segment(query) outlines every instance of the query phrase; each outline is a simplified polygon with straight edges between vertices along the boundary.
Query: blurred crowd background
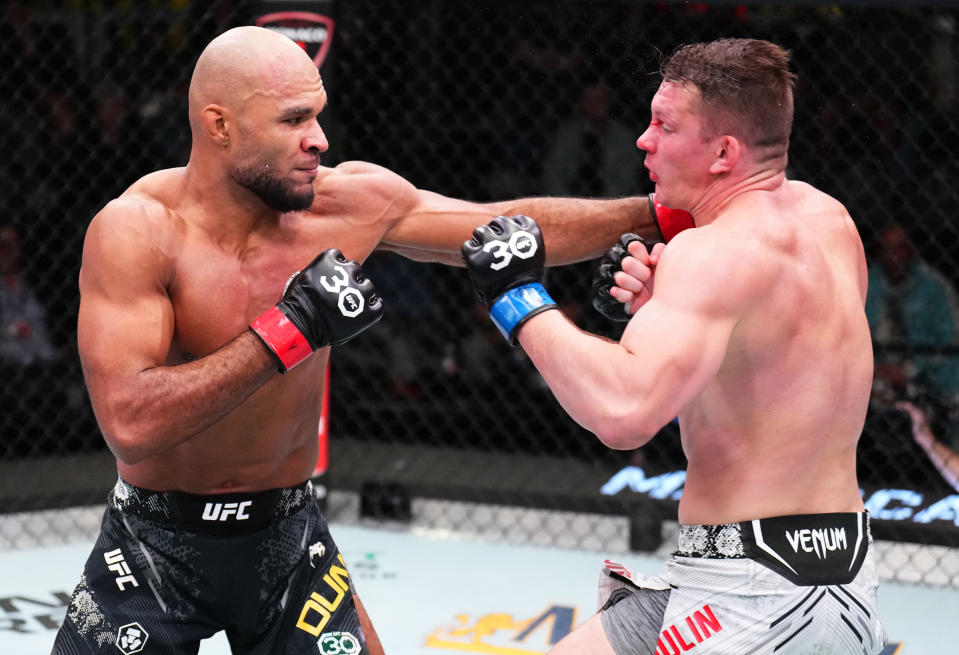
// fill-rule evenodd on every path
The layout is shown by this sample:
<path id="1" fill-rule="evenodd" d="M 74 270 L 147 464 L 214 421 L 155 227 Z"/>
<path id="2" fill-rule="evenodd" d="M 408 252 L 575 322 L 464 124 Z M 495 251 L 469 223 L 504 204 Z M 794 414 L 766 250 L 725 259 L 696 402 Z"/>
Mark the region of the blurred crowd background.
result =
<path id="1" fill-rule="evenodd" d="M 363 159 L 389 167 L 423 188 L 478 201 L 526 195 L 622 196 L 652 191 L 634 142 L 646 125 L 660 56 L 683 43 L 734 35 L 767 38 L 790 48 L 799 77 L 789 175 L 816 185 L 845 203 L 863 235 L 870 267 L 867 308 L 877 360 L 873 401 L 860 447 L 859 468 L 864 492 L 887 491 L 873 515 L 891 520 L 883 535 L 959 546 L 959 305 L 959 157 L 959 4 L 778 3 L 754 4 L 626 1 L 368 0 L 309 2 L 154 0 L 7 0 L 0 11 L 0 465 L 0 511 L 12 512 L 65 502 L 101 502 L 110 484 L 81 485 L 86 462 L 109 458 L 87 401 L 75 344 L 77 280 L 84 229 L 93 215 L 141 174 L 186 163 L 190 148 L 185 97 L 195 57 L 213 36 L 281 8 L 316 9 L 334 21 L 322 70 L 331 98 L 321 121 L 332 143 L 324 164 Z M 415 461 L 438 462 L 412 492 L 444 497 L 587 510 L 597 507 L 598 488 L 570 489 L 568 470 L 586 470 L 605 480 L 628 465 L 642 468 L 647 479 L 684 468 L 675 424 L 637 452 L 612 452 L 565 417 L 520 349 L 509 349 L 472 297 L 464 271 L 375 253 L 365 267 L 389 307 L 382 323 L 334 352 L 331 367 L 331 487 L 394 481 Z M 607 323 L 590 307 L 591 262 L 549 270 L 547 287 L 582 328 L 615 338 L 623 327 Z M 893 519 L 914 517 L 934 501 L 936 510 L 911 526 L 942 528 L 936 537 L 897 528 Z M 395 466 L 366 467 L 350 458 L 349 443 L 359 452 L 387 452 Z M 489 466 L 487 456 L 534 463 L 532 469 Z M 553 487 L 525 471 L 553 477 Z"/>

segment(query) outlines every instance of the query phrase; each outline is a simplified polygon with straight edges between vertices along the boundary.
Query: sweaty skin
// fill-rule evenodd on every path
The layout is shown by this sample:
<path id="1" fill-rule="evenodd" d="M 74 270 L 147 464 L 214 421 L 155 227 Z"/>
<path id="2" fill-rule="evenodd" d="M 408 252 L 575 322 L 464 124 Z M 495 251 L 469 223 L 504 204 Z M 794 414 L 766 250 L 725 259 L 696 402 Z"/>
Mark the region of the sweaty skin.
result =
<path id="1" fill-rule="evenodd" d="M 528 213 L 542 222 L 553 266 L 598 255 L 624 231 L 654 232 L 645 198 L 606 200 L 535 198 L 482 205 L 453 199 L 418 189 L 393 172 L 366 162 L 348 162 L 331 169 L 318 164 L 328 144 L 317 118 L 328 100 L 319 73 L 310 58 L 289 39 L 266 29 L 242 26 L 217 37 L 199 58 L 189 92 L 189 118 L 194 140 L 187 166 L 159 171 L 143 177 L 94 217 L 87 230 L 80 276 L 79 351 L 90 396 L 101 429 L 125 481 L 148 489 L 185 491 L 200 494 L 293 486 L 310 477 L 317 457 L 316 434 L 329 349 L 323 349 L 283 376 L 247 325 L 280 300 L 286 280 L 326 248 L 338 247 L 348 258 L 362 262 L 375 248 L 392 250 L 417 260 L 460 264 L 459 247 L 476 225 L 500 214 Z M 271 207 L 249 187 L 258 185 L 283 197 L 305 200 L 307 209 L 282 211 Z"/>
<path id="2" fill-rule="evenodd" d="M 844 206 L 805 183 L 785 180 L 785 160 L 758 156 L 741 143 L 718 143 L 714 149 L 702 146 L 695 88 L 663 82 L 652 103 L 653 122 L 638 141 L 663 204 L 691 210 L 698 229 L 683 232 L 657 253 L 654 272 L 655 289 L 629 322 L 619 343 L 587 337 L 555 310 L 534 316 L 520 329 L 519 340 L 569 414 L 612 448 L 631 449 L 643 445 L 677 414 L 689 467 L 678 516 L 684 524 L 720 524 L 787 514 L 863 511 L 854 465 L 856 445 L 864 423 L 873 372 L 871 340 L 863 309 L 866 292 L 866 266 L 861 240 Z"/>

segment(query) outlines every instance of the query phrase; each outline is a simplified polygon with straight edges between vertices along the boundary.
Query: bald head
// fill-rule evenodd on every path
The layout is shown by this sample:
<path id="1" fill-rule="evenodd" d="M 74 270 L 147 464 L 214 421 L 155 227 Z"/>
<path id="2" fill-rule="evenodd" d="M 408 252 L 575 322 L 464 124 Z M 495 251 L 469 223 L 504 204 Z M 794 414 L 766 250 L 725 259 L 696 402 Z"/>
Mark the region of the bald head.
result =
<path id="1" fill-rule="evenodd" d="M 282 95 L 290 85 L 298 82 L 319 83 L 319 75 L 316 66 L 303 49 L 287 37 L 269 29 L 252 26 L 244 26 L 229 30 L 212 40 L 198 58 L 189 89 L 189 113 L 192 126 L 204 108 L 212 103 L 240 111 L 254 95 Z"/>
<path id="2" fill-rule="evenodd" d="M 310 207 L 314 197 L 312 184 L 320 155 L 329 145 L 317 118 L 326 105 L 326 95 L 317 67 L 304 50 L 286 36 L 263 28 L 248 26 L 229 30 L 212 41 L 201 54 L 196 65 L 189 92 L 189 116 L 193 139 L 187 168 L 193 179 L 222 183 L 251 192 L 268 208 L 282 212 L 297 211 Z"/>

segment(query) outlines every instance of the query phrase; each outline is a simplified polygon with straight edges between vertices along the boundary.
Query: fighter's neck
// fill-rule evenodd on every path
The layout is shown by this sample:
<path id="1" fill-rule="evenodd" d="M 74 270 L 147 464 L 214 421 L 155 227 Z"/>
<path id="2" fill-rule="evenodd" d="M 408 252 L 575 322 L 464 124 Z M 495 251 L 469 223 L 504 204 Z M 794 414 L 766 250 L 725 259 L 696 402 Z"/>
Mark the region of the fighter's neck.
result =
<path id="1" fill-rule="evenodd" d="M 702 226 L 713 222 L 732 206 L 758 194 L 764 194 L 773 192 L 783 187 L 786 182 L 785 171 L 760 171 L 752 175 L 735 180 L 718 177 L 703 196 L 701 201 L 691 210 L 697 226 Z"/>
<path id="2" fill-rule="evenodd" d="M 279 225 L 286 215 L 267 206 L 254 194 L 233 181 L 225 170 L 217 169 L 215 173 L 210 173 L 191 163 L 186 168 L 184 174 L 184 193 L 200 210 L 191 214 L 191 221 L 215 237 L 226 239 L 236 238 L 243 239 L 252 233 L 264 229 L 269 229 Z"/>

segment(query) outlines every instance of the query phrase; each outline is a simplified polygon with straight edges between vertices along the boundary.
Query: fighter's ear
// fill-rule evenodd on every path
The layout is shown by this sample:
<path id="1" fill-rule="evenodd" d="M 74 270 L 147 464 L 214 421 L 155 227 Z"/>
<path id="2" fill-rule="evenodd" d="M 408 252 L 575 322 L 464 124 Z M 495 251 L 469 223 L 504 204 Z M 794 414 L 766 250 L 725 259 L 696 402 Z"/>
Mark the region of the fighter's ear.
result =
<path id="1" fill-rule="evenodd" d="M 216 104 L 211 104 L 204 107 L 201 116 L 203 128 L 208 137 L 217 145 L 224 148 L 228 146 L 230 142 L 229 126 L 228 121 L 228 111 L 223 107 Z"/>
<path id="2" fill-rule="evenodd" d="M 743 144 L 735 136 L 729 135 L 723 135 L 716 138 L 712 144 L 713 150 L 713 161 L 708 171 L 713 174 L 720 174 L 730 171 L 736 164 L 742 153 Z"/>

